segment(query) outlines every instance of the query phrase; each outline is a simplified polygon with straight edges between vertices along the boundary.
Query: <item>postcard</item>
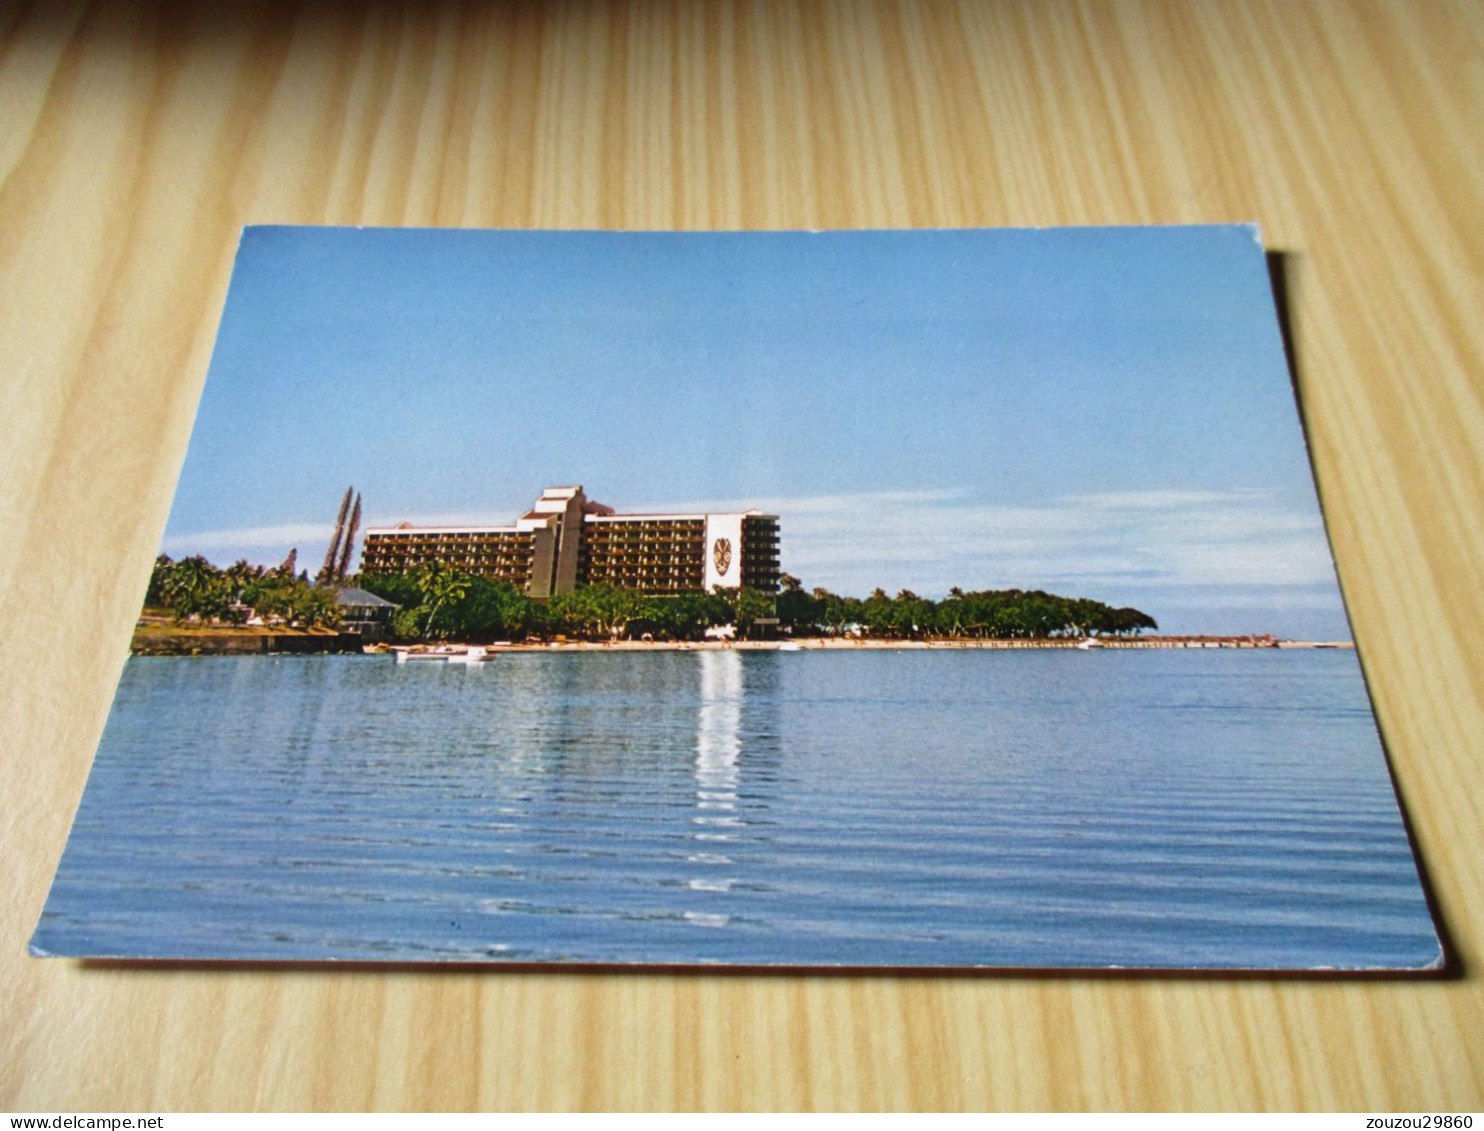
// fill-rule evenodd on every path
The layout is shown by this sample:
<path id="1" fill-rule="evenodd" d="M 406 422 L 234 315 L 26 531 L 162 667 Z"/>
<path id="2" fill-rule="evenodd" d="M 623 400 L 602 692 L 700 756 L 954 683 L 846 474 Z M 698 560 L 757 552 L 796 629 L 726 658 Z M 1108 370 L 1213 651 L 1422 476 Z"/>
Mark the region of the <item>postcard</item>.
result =
<path id="1" fill-rule="evenodd" d="M 148 959 L 781 967 L 1346 971 L 1438 969 L 1443 956 L 1388 769 L 1329 554 L 1258 232 L 1247 226 L 1124 229 L 685 233 L 249 228 L 243 234 L 188 455 L 108 723 L 32 946 L 37 955 Z"/>

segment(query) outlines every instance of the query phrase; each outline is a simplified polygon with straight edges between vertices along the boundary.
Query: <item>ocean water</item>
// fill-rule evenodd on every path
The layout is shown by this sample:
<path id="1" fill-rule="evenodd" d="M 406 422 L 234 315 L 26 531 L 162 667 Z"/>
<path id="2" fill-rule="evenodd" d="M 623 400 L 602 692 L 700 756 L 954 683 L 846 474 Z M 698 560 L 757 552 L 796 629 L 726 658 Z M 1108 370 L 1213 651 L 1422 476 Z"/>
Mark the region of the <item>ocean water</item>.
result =
<path id="1" fill-rule="evenodd" d="M 1421 968 L 1440 956 L 1354 654 L 1347 651 L 969 651 L 512 654 L 476 667 L 394 663 L 386 657 L 131 658 L 33 946 L 56 955 L 249 959 L 1144 968 Z"/>

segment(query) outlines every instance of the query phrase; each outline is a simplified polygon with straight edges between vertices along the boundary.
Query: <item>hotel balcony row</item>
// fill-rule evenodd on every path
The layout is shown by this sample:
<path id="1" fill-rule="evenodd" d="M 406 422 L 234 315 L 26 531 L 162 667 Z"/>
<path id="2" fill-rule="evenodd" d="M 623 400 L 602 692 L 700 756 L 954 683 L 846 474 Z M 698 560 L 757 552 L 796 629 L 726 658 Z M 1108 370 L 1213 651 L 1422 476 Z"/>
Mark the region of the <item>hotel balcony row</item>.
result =
<path id="1" fill-rule="evenodd" d="M 581 486 L 548 487 L 532 507 L 511 526 L 419 527 L 406 523 L 367 530 L 362 569 L 368 572 L 411 572 L 437 560 L 481 576 L 513 582 L 538 599 L 569 591 L 577 585 L 604 582 L 660 595 L 747 586 L 775 592 L 778 584 L 778 517 L 757 511 L 698 514 L 618 514 L 611 508 L 587 498 Z"/>

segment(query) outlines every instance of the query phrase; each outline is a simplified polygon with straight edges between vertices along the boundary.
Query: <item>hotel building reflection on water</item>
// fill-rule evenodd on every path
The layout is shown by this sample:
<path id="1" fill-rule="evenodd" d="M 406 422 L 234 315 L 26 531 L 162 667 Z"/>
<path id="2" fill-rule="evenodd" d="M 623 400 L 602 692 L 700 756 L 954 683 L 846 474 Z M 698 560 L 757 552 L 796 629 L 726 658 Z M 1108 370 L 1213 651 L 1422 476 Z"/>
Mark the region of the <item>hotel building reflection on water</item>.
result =
<path id="1" fill-rule="evenodd" d="M 694 846 L 686 861 L 697 866 L 697 875 L 686 885 L 694 892 L 728 892 L 734 882 L 727 874 L 734 861 L 726 852 L 745 824 L 739 809 L 738 788 L 744 682 L 742 655 L 730 650 L 700 652 L 700 700 L 695 753 L 696 815 L 692 818 Z M 725 926 L 728 915 L 686 910 L 684 918 L 700 926 Z"/>

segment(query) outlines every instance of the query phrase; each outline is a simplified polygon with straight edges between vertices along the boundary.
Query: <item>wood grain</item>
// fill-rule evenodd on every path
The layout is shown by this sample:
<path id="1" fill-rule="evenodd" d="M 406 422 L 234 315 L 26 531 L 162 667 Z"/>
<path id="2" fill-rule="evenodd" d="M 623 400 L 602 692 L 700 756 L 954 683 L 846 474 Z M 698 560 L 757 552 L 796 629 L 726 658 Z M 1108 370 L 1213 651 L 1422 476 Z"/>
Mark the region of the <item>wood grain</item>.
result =
<path id="1" fill-rule="evenodd" d="M 1480 776 L 1484 713 L 1484 318 L 1480 111 L 1484 101 L 1484 8 L 1473 2 L 1049 3 L 199 5 L 45 3 L 0 9 L 0 699 L 4 955 L 0 980 L 0 1107 L 42 1111 L 291 1108 L 1322 1108 L 1449 1111 L 1484 1103 Z M 1164 223 L 1251 220 L 1288 256 L 1301 389 L 1334 545 L 1398 778 L 1464 975 L 1444 982 L 408 973 L 104 968 L 28 958 L 24 950 L 80 795 L 186 444 L 240 225 L 253 222 L 702 229 Z"/>

